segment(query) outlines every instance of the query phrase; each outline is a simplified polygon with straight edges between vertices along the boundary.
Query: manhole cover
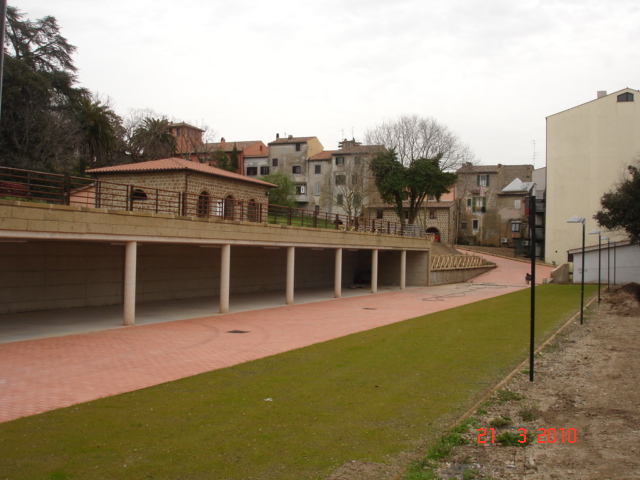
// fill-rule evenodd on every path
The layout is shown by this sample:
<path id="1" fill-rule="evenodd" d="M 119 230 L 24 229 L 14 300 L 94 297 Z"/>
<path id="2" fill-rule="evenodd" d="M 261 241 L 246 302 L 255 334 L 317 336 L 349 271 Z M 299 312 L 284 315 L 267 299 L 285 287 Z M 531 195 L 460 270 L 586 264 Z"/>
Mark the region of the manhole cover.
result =
<path id="1" fill-rule="evenodd" d="M 249 331 L 237 330 L 230 330 L 232 331 L 227 331 L 227 333 L 240 334 L 249 333 Z"/>
<path id="2" fill-rule="evenodd" d="M 369 310 L 377 310 L 377 308 L 365 307 L 362 309 Z"/>

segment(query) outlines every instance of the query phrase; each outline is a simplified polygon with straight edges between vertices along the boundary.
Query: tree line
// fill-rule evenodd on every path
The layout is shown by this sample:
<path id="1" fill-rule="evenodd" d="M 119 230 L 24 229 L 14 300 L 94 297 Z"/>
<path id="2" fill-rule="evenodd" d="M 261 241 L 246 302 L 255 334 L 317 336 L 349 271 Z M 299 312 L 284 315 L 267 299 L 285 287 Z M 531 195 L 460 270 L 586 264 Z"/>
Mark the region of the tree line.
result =
<path id="1" fill-rule="evenodd" d="M 61 33 L 56 19 L 52 15 L 31 21 L 16 7 L 8 6 L 7 11 L 4 53 L 4 74 L 0 131 L 0 166 L 82 175 L 86 169 L 122 163 L 137 162 L 172 156 L 176 150 L 176 141 L 169 129 L 169 120 L 150 111 L 134 111 L 124 120 L 114 112 L 109 103 L 78 84 L 75 67 L 72 57 L 76 49 Z"/>

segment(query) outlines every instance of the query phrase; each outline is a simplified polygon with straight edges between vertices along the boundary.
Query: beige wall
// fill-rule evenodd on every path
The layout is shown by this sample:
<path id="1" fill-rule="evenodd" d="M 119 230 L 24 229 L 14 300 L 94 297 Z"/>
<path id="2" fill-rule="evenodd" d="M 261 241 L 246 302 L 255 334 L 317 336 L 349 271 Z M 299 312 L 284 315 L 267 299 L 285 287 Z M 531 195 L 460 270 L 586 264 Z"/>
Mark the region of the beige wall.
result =
<path id="1" fill-rule="evenodd" d="M 566 220 L 575 215 L 586 218 L 586 232 L 599 228 L 593 216 L 600 208 L 600 197 L 612 188 L 630 164 L 635 161 L 640 153 L 640 91 L 626 89 L 551 116 L 547 117 L 547 169 L 545 255 L 546 261 L 561 264 L 567 261 L 567 250 L 581 246 L 581 226 L 577 224 L 567 224 Z M 617 102 L 617 96 L 625 92 L 635 93 L 635 102 Z M 586 235 L 586 245 L 597 244 L 598 235 Z M 613 234 L 611 239 L 622 239 L 627 237 Z"/>
<path id="2" fill-rule="evenodd" d="M 278 226 L 137 212 L 113 211 L 83 207 L 0 201 L 0 289 L 0 313 L 74 307 L 122 304 L 125 241 L 138 241 L 137 276 L 137 302 L 219 295 L 221 250 L 215 246 L 231 243 L 231 293 L 243 293 L 286 290 L 286 246 L 296 246 L 295 288 L 333 286 L 335 248 L 343 248 L 343 285 L 350 285 L 359 271 L 370 270 L 371 249 L 393 250 L 408 249 L 407 285 L 424 285 L 427 273 L 427 251 L 431 244 L 427 240 L 341 231 Z M 380 267 L 381 278 L 386 278 L 386 270 L 399 271 L 399 252 L 387 256 L 398 258 L 397 265 L 382 263 Z"/>

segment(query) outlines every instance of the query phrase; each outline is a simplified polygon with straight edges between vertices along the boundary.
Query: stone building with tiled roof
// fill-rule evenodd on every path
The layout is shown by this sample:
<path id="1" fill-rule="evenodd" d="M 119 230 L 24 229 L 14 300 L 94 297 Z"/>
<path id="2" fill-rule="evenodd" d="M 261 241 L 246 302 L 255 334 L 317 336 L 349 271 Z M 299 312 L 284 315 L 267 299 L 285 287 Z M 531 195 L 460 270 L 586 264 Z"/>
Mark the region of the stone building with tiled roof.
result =
<path id="1" fill-rule="evenodd" d="M 86 171 L 98 180 L 95 187 L 95 195 L 101 195 L 100 205 L 106 207 L 124 202 L 136 205 L 142 210 L 153 210 L 154 203 L 179 202 L 184 213 L 192 210 L 198 216 L 221 216 L 234 219 L 237 213 L 249 211 L 256 216 L 258 211 L 265 215 L 269 189 L 275 185 L 256 179 L 213 167 L 209 165 L 178 158 L 168 158 L 159 160 L 91 169 Z M 130 186 L 125 199 L 120 189 L 110 188 L 110 184 Z"/>

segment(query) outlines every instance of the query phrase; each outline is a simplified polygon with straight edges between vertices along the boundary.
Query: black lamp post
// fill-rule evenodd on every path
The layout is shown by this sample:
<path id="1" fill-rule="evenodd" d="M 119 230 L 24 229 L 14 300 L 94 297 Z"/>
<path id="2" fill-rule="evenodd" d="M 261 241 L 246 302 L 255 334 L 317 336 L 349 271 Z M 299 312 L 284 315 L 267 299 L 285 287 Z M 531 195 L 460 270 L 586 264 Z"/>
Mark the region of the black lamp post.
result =
<path id="1" fill-rule="evenodd" d="M 533 383 L 534 377 L 534 358 L 535 344 L 534 340 L 535 334 L 535 293 L 536 271 L 536 245 L 535 247 L 536 239 L 536 184 L 531 182 L 530 187 L 529 207 L 530 213 L 529 223 L 531 227 L 530 241 L 531 241 L 530 249 L 531 259 L 531 278 L 530 301 L 530 357 L 529 380 Z"/>
<path id="2" fill-rule="evenodd" d="M 608 264 L 607 262 L 608 276 L 607 274 L 608 285 L 607 292 L 611 293 L 610 292 L 610 243 L 610 239 L 609 237 L 605 237 L 603 238 L 607 240 L 607 250 Z"/>
<path id="3" fill-rule="evenodd" d="M 581 287 L 581 301 L 580 320 L 580 324 L 583 325 L 584 301 L 584 276 L 585 254 L 585 243 L 586 239 L 585 228 L 585 218 L 574 215 L 569 220 L 568 218 L 567 223 L 582 223 L 582 264 Z"/>
<path id="4" fill-rule="evenodd" d="M 591 231 L 590 230 L 589 234 L 598 234 L 599 239 L 598 252 L 598 305 L 600 305 L 601 301 L 601 241 L 602 239 L 600 230 L 595 230 L 595 229 Z"/>

